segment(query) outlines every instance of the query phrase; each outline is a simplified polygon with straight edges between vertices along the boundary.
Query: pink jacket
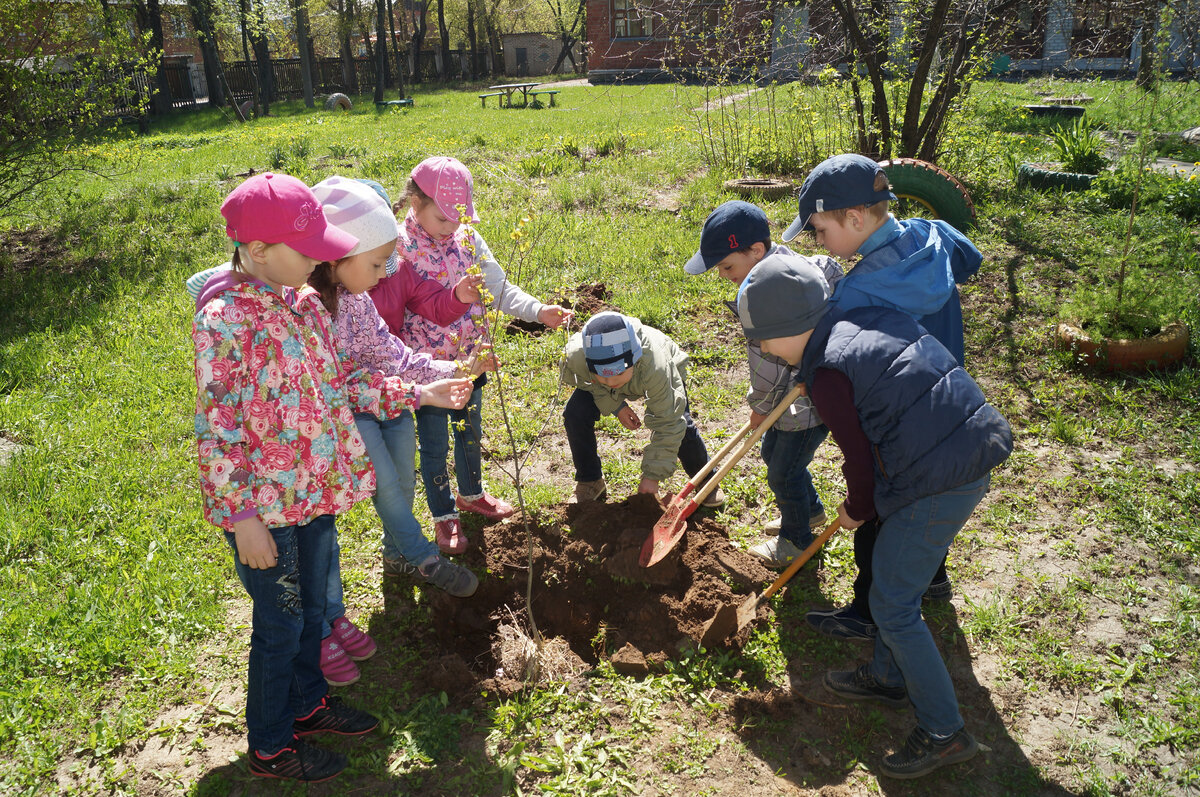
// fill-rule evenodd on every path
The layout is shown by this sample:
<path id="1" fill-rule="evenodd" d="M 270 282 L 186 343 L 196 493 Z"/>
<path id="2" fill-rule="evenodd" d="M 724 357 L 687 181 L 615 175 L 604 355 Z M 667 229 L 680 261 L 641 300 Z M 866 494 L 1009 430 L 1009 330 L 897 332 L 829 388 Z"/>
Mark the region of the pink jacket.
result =
<path id="1" fill-rule="evenodd" d="M 396 378 L 354 369 L 338 352 L 330 316 L 311 287 L 283 296 L 261 282 L 229 271 L 209 278 L 197 298 L 193 329 L 197 391 L 195 424 L 205 517 L 212 524 L 230 531 L 235 521 L 258 515 L 269 528 L 306 523 L 323 514 L 339 514 L 373 493 L 376 479 L 352 415 L 358 410 L 389 419 L 419 406 L 419 392 Z"/>
<path id="2" fill-rule="evenodd" d="M 401 258 L 401 269 L 410 268 L 417 277 L 422 277 L 448 288 L 454 286 L 473 264 L 478 263 L 483 274 L 484 284 L 495 298 L 493 305 L 496 309 L 525 321 L 534 321 L 543 305 L 535 298 L 511 283 L 479 233 L 469 226 L 461 225 L 452 237 L 436 241 L 423 229 L 410 208 L 399 231 L 398 252 Z M 469 311 L 448 322 L 439 322 L 424 314 L 419 315 L 410 308 L 405 313 L 394 305 L 383 302 L 373 293 L 376 304 L 388 326 L 416 351 L 429 354 L 440 360 L 455 360 L 469 354 L 475 342 L 482 339 L 484 307 L 477 303 L 470 306 Z M 470 240 L 476 251 L 473 257 L 466 244 Z"/>

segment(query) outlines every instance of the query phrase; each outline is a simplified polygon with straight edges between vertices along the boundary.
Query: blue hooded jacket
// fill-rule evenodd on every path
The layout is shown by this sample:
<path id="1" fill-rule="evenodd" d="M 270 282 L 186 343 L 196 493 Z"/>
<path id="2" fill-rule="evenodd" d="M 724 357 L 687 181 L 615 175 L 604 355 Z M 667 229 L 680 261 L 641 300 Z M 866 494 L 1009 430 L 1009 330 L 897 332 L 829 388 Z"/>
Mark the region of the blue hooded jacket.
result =
<path id="1" fill-rule="evenodd" d="M 961 305 L 956 283 L 963 283 L 977 272 L 983 259 L 979 251 L 965 236 L 944 221 L 915 218 L 901 221 L 890 217 L 859 249 L 862 258 L 836 287 L 830 302 L 843 311 L 866 306 L 882 306 L 902 311 L 914 318 L 953 354 L 959 364 L 964 364 L 964 341 Z"/>

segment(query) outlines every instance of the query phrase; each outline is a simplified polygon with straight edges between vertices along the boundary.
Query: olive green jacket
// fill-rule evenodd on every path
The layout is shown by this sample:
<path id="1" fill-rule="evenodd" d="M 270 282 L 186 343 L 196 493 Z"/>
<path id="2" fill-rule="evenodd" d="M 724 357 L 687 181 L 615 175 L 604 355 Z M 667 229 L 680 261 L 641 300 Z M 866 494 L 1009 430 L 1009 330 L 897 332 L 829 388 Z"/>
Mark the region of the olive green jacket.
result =
<path id="1" fill-rule="evenodd" d="M 582 332 L 571 337 L 566 346 L 561 378 L 564 384 L 590 393 L 601 413 L 615 415 L 629 399 L 645 399 L 643 423 L 651 432 L 651 442 L 644 448 L 641 469 L 643 477 L 661 481 L 671 476 L 676 466 L 679 447 L 686 431 L 686 423 L 683 417 L 687 407 L 686 376 L 688 357 L 667 335 L 632 318 L 632 324 L 642 349 L 642 355 L 632 368 L 633 376 L 626 385 L 618 389 L 610 389 L 593 380 L 595 376 L 587 369 L 582 343 Z"/>

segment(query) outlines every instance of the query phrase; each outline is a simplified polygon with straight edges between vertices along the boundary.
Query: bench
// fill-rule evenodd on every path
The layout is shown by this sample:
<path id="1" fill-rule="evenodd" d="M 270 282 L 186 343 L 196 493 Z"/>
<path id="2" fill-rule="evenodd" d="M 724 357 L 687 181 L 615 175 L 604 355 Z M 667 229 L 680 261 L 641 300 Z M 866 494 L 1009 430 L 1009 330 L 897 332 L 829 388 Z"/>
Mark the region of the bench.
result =
<path id="1" fill-rule="evenodd" d="M 491 97 L 499 97 L 504 96 L 505 92 L 494 92 L 492 93 L 487 93 L 478 95 L 481 100 L 481 107 L 486 107 L 486 98 Z M 498 99 L 498 103 L 500 102 Z"/>
<path id="2" fill-rule="evenodd" d="M 528 96 L 535 99 L 540 94 L 544 94 L 549 95 L 549 106 L 554 107 L 555 103 L 555 99 L 554 95 L 558 94 L 560 90 L 550 90 L 532 91 L 532 90 L 528 92 Z"/>
<path id="3" fill-rule="evenodd" d="M 414 102 L 412 98 L 406 98 L 394 100 L 376 102 L 375 107 L 380 108 L 391 106 L 401 106 L 414 107 Z"/>

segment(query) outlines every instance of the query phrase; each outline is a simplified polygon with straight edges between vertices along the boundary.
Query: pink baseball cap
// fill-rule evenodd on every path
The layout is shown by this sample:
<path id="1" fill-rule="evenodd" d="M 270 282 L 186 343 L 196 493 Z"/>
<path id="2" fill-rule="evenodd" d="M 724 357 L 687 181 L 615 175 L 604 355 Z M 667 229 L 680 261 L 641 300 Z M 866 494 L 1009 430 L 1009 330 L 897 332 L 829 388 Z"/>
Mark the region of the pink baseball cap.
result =
<path id="1" fill-rule="evenodd" d="M 472 202 L 473 182 L 470 172 L 464 164 L 453 157 L 443 156 L 435 156 L 422 161 L 413 169 L 411 176 L 421 190 L 434 201 L 439 210 L 449 219 L 459 219 L 462 215 L 456 206 L 465 205 L 465 212 L 472 222 L 479 222 Z"/>
<path id="2" fill-rule="evenodd" d="M 347 255 L 359 242 L 355 236 L 329 224 L 322 210 L 322 206 L 310 188 L 296 178 L 283 174 L 264 173 L 250 177 L 229 194 L 220 209 L 227 223 L 226 232 L 235 242 L 242 243 L 257 240 L 270 244 L 285 244 L 303 255 L 325 261 L 337 260 Z"/>

